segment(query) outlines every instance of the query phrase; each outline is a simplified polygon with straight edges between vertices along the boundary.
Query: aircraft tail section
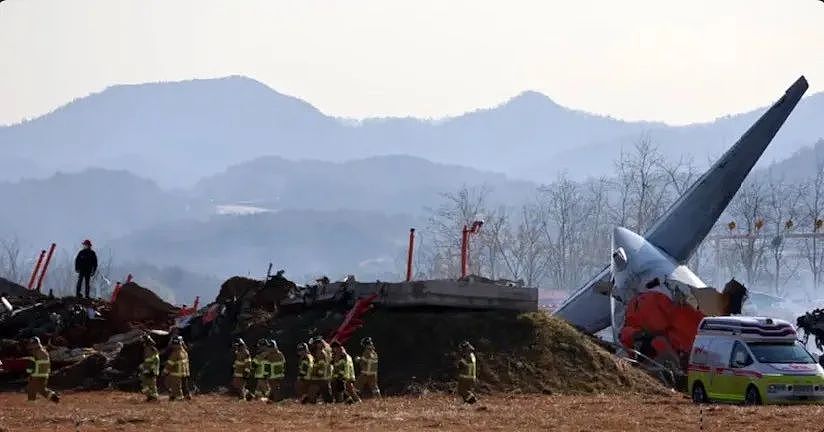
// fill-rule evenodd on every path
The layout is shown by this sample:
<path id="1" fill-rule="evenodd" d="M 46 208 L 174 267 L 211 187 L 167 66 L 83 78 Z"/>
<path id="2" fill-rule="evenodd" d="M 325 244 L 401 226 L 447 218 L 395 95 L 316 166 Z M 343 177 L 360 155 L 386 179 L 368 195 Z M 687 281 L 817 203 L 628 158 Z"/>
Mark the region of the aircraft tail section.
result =
<path id="1" fill-rule="evenodd" d="M 802 75 L 775 104 L 771 106 L 713 166 L 691 186 L 645 234 L 647 240 L 680 263 L 686 262 L 697 247 L 704 239 L 738 190 L 746 177 L 808 88 L 807 80 Z M 611 285 L 611 273 L 608 267 L 571 295 L 558 309 L 555 314 L 582 330 L 593 333 L 608 327 L 611 321 L 610 298 L 604 286 Z"/>
<path id="2" fill-rule="evenodd" d="M 739 140 L 700 178 L 695 182 L 645 234 L 648 241 L 666 252 L 676 260 L 682 263 L 687 261 L 697 247 L 704 239 L 738 190 L 746 177 L 808 88 L 807 80 L 802 76 L 793 85 L 789 87 L 784 95 L 761 116 Z"/>

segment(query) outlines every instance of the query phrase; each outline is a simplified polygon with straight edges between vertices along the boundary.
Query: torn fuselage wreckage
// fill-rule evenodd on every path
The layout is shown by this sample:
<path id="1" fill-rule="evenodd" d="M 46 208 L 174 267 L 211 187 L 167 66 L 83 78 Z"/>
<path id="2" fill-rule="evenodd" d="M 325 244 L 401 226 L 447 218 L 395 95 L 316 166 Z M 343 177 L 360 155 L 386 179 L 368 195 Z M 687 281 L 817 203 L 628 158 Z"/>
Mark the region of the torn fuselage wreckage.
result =
<path id="1" fill-rule="evenodd" d="M 554 313 L 586 333 L 595 333 L 612 326 L 614 340 L 626 348 L 643 354 L 661 363 L 675 364 L 673 370 L 684 370 L 699 321 L 705 316 L 740 313 L 747 289 L 732 280 L 722 293 L 708 286 L 685 265 L 697 247 L 705 238 L 766 148 L 808 88 L 805 78 L 801 76 L 716 163 L 687 190 L 643 236 L 621 227 L 614 229 L 610 264 L 563 303 Z"/>

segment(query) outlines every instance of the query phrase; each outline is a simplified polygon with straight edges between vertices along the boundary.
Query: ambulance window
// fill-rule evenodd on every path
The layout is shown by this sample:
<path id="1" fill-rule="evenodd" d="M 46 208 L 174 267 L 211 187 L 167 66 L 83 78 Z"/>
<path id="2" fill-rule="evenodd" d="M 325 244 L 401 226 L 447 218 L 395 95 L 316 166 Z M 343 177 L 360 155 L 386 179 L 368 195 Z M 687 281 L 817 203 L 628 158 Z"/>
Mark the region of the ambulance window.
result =
<path id="1" fill-rule="evenodd" d="M 692 352 L 691 363 L 699 365 L 706 365 L 708 362 L 708 355 L 710 351 L 710 339 L 703 339 L 699 338 L 694 345 L 693 351 Z"/>
<path id="2" fill-rule="evenodd" d="M 722 368 L 728 367 L 730 359 L 733 343 L 731 339 L 722 337 L 714 340 L 708 355 L 708 362 L 710 366 Z"/>
<path id="3" fill-rule="evenodd" d="M 744 345 L 740 342 L 735 341 L 733 348 L 730 360 L 730 368 L 742 368 L 751 365 L 753 361 L 748 351 Z"/>

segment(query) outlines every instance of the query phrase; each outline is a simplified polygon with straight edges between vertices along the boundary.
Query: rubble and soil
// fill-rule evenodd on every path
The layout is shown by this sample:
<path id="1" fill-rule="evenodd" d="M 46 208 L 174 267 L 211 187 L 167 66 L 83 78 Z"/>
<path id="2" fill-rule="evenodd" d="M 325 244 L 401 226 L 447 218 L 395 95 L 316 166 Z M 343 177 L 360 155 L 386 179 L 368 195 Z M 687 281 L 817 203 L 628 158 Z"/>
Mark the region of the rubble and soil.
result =
<path id="1" fill-rule="evenodd" d="M 329 338 L 342 321 L 352 302 L 343 298 L 331 304 L 278 308 L 280 302 L 296 292 L 296 286 L 279 274 L 264 282 L 235 276 L 222 285 L 215 301 L 190 315 L 164 301 L 149 290 L 134 283 L 123 285 L 113 304 L 97 300 L 62 299 L 15 291 L 14 314 L 0 319 L 0 360 L 23 356 L 25 339 L 35 334 L 45 341 L 53 361 L 53 386 L 58 389 L 137 389 L 136 366 L 141 362 L 140 336 L 149 329 L 162 352 L 171 334 L 182 334 L 188 344 L 194 383 L 201 392 L 224 392 L 232 370 L 231 342 L 241 336 L 252 346 L 262 337 L 276 339 L 287 358 L 287 378 L 284 391 L 290 394 L 296 371 L 295 345 L 317 335 Z M 466 338 L 475 346 L 479 364 L 479 389 L 485 393 L 600 394 L 663 394 L 668 392 L 654 379 L 604 350 L 595 341 L 545 312 L 479 311 L 449 309 L 387 309 L 376 307 L 365 315 L 365 322 L 346 345 L 352 355 L 360 354 L 359 338 L 370 335 L 381 353 L 380 384 L 386 395 L 418 394 L 454 390 L 458 343 Z M 6 389 L 23 384 L 23 373 L 0 375 L 0 385 Z"/>

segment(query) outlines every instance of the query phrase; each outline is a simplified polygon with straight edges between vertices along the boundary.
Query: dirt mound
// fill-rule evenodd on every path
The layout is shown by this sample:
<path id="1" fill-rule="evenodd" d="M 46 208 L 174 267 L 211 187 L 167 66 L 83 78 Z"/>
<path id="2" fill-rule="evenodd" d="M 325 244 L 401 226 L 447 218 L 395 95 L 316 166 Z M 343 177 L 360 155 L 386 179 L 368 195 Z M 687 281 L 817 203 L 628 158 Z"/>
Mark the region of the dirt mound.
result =
<path id="1" fill-rule="evenodd" d="M 280 301 L 286 299 L 290 291 L 296 289 L 296 285 L 291 281 L 285 278 L 281 275 L 275 275 L 264 281 L 236 276 L 229 279 L 222 284 L 219 294 L 216 300 L 219 303 L 225 303 L 237 301 L 243 302 L 247 302 L 248 305 L 269 310 L 275 310 Z"/>
<path id="2" fill-rule="evenodd" d="M 665 391 L 653 378 L 619 360 L 567 324 L 543 312 L 525 313 L 494 311 L 405 311 L 377 309 L 367 314 L 364 326 L 346 346 L 352 355 L 360 354 L 359 339 L 371 335 L 381 355 L 380 374 L 381 386 L 387 394 L 405 394 L 431 390 L 454 390 L 458 343 L 467 338 L 475 345 L 478 359 L 479 387 L 485 391 L 576 394 L 599 393 L 660 393 Z M 333 311 L 306 311 L 299 315 L 288 315 L 274 318 L 263 326 L 256 326 L 244 332 L 243 336 L 250 345 L 262 337 L 274 337 L 287 357 L 287 387 L 293 382 L 296 372 L 295 346 L 315 335 L 327 336 L 340 324 L 345 310 Z M 203 390 L 213 390 L 226 384 L 230 377 L 232 359 L 230 353 L 231 335 L 221 331 L 222 336 L 214 336 L 192 344 L 192 366 L 199 385 Z"/>
<path id="3" fill-rule="evenodd" d="M 122 286 L 107 315 L 110 323 L 118 332 L 126 332 L 132 327 L 132 323 L 140 323 L 144 326 L 166 328 L 173 322 L 175 316 L 180 309 L 164 301 L 152 291 L 132 282 Z"/>

